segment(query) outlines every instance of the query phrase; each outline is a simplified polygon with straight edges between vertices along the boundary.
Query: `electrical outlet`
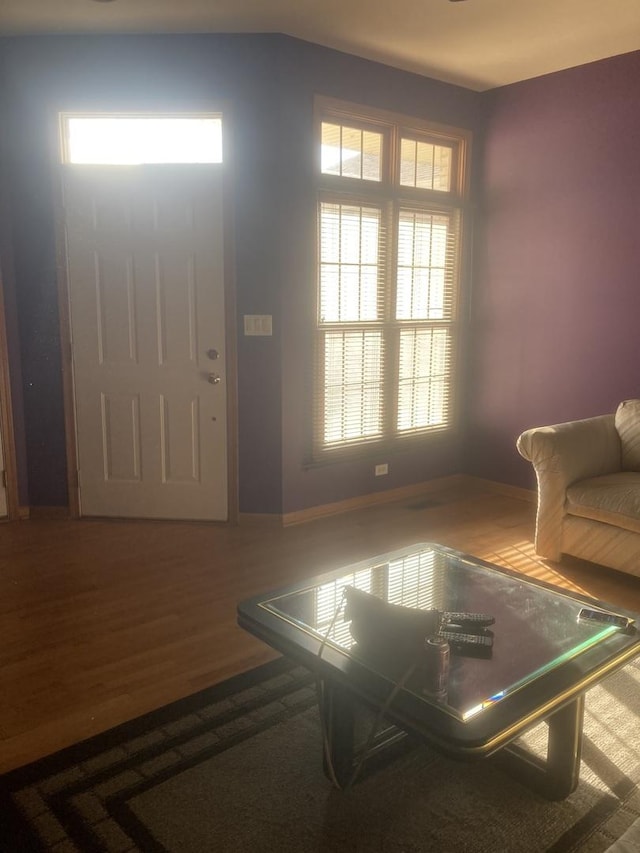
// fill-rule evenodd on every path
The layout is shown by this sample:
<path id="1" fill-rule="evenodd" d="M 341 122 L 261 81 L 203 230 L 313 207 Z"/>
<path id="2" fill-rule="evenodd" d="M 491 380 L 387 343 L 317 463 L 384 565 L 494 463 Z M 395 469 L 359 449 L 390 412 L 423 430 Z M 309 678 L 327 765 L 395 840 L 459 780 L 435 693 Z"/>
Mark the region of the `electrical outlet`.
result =
<path id="1" fill-rule="evenodd" d="M 388 474 L 388 463 L 383 463 L 375 465 L 375 476 L 380 476 Z"/>

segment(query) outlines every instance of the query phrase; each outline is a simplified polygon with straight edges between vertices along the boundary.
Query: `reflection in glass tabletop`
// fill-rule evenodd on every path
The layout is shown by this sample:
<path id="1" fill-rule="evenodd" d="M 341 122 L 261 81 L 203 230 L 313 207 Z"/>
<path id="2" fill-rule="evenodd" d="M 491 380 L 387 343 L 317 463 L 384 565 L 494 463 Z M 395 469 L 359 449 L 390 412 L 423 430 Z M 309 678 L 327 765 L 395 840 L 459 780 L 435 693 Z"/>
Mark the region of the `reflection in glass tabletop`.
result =
<path id="1" fill-rule="evenodd" d="M 604 655 L 612 652 L 605 647 L 614 643 L 616 651 L 638 641 L 634 627 L 626 634 L 615 627 L 578 619 L 585 602 L 521 576 L 490 567 L 442 547 L 421 543 L 349 568 L 331 580 L 325 579 L 313 586 L 277 595 L 259 603 L 263 608 L 395 683 L 409 672 L 404 688 L 462 721 L 474 719 L 486 709 L 559 666 L 571 661 L 579 671 L 584 653 L 601 646 Z M 435 697 L 425 684 L 423 667 L 413 665 L 398 652 L 398 647 L 373 649 L 354 638 L 352 615 L 345 607 L 345 588 L 356 588 L 387 604 L 426 610 L 483 613 L 495 617 L 489 633 L 494 636 L 491 648 L 482 652 L 470 645 L 451 645 L 444 694 Z"/>

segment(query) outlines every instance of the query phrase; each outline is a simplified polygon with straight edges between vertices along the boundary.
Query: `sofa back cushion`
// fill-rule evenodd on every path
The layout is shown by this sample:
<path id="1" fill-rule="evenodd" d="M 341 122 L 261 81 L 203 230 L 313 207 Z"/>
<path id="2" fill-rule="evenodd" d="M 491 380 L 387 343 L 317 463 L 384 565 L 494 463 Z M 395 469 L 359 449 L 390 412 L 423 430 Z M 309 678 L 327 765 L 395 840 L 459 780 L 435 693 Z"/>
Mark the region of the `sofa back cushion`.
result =
<path id="1" fill-rule="evenodd" d="M 619 404 L 615 417 L 615 425 L 621 440 L 622 456 L 622 469 L 628 471 L 640 471 L 640 399 L 631 399 Z"/>

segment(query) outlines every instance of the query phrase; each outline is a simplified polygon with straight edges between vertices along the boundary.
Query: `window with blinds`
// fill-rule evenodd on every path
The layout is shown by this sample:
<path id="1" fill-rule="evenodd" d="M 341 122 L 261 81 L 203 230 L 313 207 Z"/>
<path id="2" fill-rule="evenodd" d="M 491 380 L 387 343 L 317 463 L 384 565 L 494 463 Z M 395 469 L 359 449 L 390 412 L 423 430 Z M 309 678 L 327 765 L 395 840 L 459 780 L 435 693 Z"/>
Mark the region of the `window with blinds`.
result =
<path id="1" fill-rule="evenodd" d="M 448 430 L 454 426 L 462 227 L 467 181 L 465 170 L 470 139 L 466 132 L 434 126 L 385 113 L 368 111 L 326 99 L 316 100 L 320 155 L 318 207 L 318 274 L 314 400 L 314 453 L 318 456 L 382 442 Z"/>

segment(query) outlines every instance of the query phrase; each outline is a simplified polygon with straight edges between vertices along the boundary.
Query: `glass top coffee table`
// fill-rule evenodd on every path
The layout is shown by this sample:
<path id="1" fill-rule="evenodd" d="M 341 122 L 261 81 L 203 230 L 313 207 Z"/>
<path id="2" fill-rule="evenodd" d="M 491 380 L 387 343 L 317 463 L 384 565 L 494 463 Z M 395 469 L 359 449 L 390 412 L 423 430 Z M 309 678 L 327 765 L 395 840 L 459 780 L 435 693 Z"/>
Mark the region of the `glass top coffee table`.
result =
<path id="1" fill-rule="evenodd" d="M 325 768 L 340 787 L 350 783 L 359 764 L 354 731 L 358 706 L 367 707 L 397 729 L 376 739 L 376 750 L 397 739 L 398 731 L 416 736 L 457 758 L 481 758 L 494 754 L 512 773 L 550 799 L 564 799 L 578 783 L 585 691 L 640 653 L 639 614 L 566 592 L 536 580 L 487 563 L 439 545 L 420 543 L 352 565 L 270 594 L 258 596 L 237 606 L 239 625 L 278 650 L 304 664 L 318 676 L 325 745 Z M 541 759 L 512 741 L 542 719 L 548 723 L 547 758 Z"/>

